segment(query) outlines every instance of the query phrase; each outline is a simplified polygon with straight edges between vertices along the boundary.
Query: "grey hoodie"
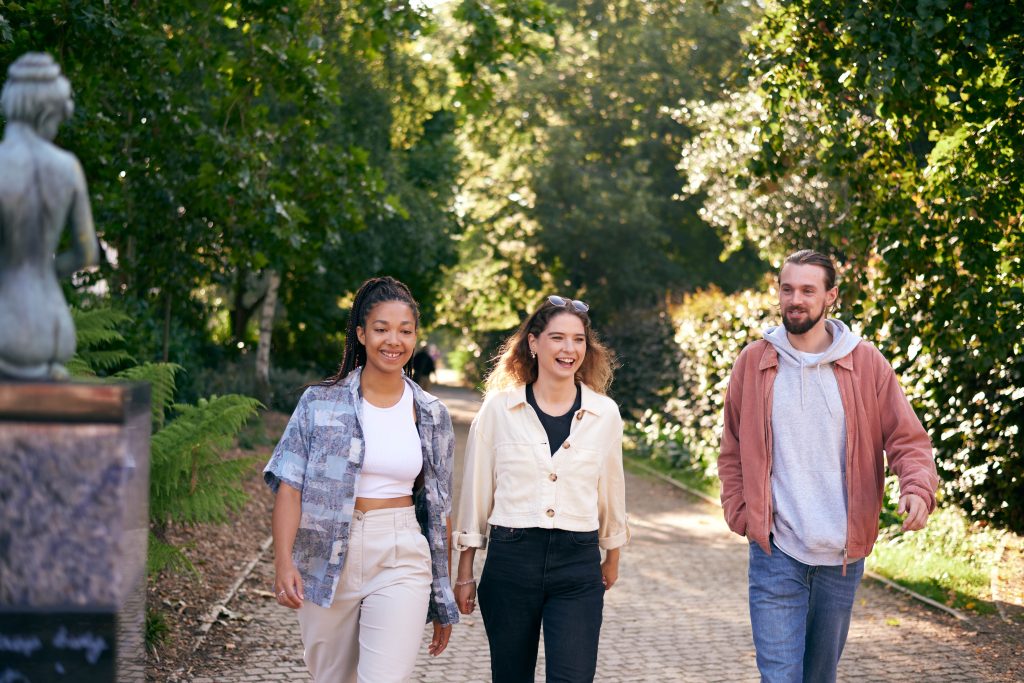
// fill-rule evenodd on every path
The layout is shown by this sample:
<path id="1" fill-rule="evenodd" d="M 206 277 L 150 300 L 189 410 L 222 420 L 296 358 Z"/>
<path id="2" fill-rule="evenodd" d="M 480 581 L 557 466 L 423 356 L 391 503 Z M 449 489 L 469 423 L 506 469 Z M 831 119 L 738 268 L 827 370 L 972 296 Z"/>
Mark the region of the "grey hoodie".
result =
<path id="1" fill-rule="evenodd" d="M 799 351 L 792 346 L 784 327 L 769 327 L 763 337 L 775 347 L 779 360 L 778 373 L 774 382 L 771 420 L 773 439 L 771 482 L 773 507 L 772 534 L 776 546 L 786 554 L 808 565 L 842 565 L 847 533 L 847 496 L 845 482 L 846 431 L 845 413 L 831 364 L 851 352 L 861 340 L 842 321 L 827 318 L 826 323 L 832 335 L 832 344 L 822 354 L 810 354 Z"/>

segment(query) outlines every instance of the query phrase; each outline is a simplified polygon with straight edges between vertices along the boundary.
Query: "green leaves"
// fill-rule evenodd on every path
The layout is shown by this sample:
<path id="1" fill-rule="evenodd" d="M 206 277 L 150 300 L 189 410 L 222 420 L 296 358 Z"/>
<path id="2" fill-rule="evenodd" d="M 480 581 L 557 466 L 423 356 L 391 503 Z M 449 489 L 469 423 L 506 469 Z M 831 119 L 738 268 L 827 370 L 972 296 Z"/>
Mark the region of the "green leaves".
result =
<path id="1" fill-rule="evenodd" d="M 110 308 L 82 309 L 72 308 L 77 330 L 78 352 L 70 364 L 79 376 L 93 376 L 112 367 L 129 366 L 108 377 L 107 381 L 138 381 L 150 384 L 153 433 L 150 444 L 149 503 L 151 530 L 147 564 L 150 574 L 166 569 L 195 571 L 181 550 L 163 540 L 162 532 L 170 522 L 195 524 L 227 521 L 228 512 L 239 509 L 247 499 L 240 483 L 253 462 L 251 458 L 228 458 L 225 454 L 234 444 L 239 431 L 261 406 L 256 399 L 239 395 L 217 396 L 201 399 L 194 405 L 174 403 L 177 376 L 183 368 L 173 363 L 136 363 L 124 348 L 124 338 L 118 329 L 133 322 L 125 312 Z"/>
<path id="2" fill-rule="evenodd" d="M 452 201 L 460 167 L 455 136 L 470 104 L 482 113 L 492 73 L 506 73 L 510 64 L 542 48 L 535 35 L 552 32 L 555 11 L 542 0 L 510 0 L 496 4 L 492 23 L 479 13 L 455 23 L 461 33 L 441 43 L 424 40 L 438 29 L 436 17 L 421 5 L 374 0 L 214 3 L 192 1 L 75 3 L 42 0 L 0 4 L 0 71 L 25 50 L 49 49 L 63 65 L 75 91 L 77 115 L 62 128 L 60 143 L 80 157 L 88 179 L 98 231 L 110 256 L 87 283 L 106 282 L 139 319 L 133 341 L 191 366 L 239 354 L 256 341 L 250 323 L 263 294 L 264 273 L 272 270 L 283 275 L 274 344 L 283 361 L 334 366 L 340 348 L 322 342 L 344 328 L 344 312 L 334 301 L 365 278 L 385 271 L 408 275 L 428 314 L 445 265 L 454 262 L 454 238 L 462 229 Z M 470 58 L 458 74 L 443 56 L 454 49 Z M 115 367 L 120 357 L 110 356 L 103 367 Z"/>
<path id="3" fill-rule="evenodd" d="M 1024 383 L 1020 339 L 1024 337 L 1024 245 L 1018 225 L 1024 206 L 1024 142 L 1020 130 L 1023 17 L 1008 3 L 975 3 L 970 7 L 928 0 L 906 6 L 811 0 L 801 3 L 773 3 L 751 39 L 748 88 L 734 95 L 734 108 L 691 105 L 703 121 L 701 134 L 684 151 L 684 164 L 700 182 L 687 189 L 707 193 L 703 211 L 737 243 L 753 242 L 763 257 L 776 261 L 793 249 L 815 247 L 835 255 L 843 265 L 842 299 L 897 366 L 922 419 L 932 433 L 948 491 L 974 515 L 1022 530 L 1024 517 L 1010 502 L 1024 497 L 1024 413 L 1007 399 Z"/>
<path id="4" fill-rule="evenodd" d="M 744 346 L 760 338 L 763 328 L 770 323 L 773 309 L 778 304 L 771 294 L 748 290 L 728 295 L 714 288 L 690 294 L 672 313 L 678 357 L 671 369 L 676 373 L 677 388 L 661 406 L 653 405 L 636 420 L 633 430 L 644 450 L 662 453 L 673 466 L 700 472 L 703 477 L 716 477 L 719 442 L 722 429 L 724 401 L 732 366 Z"/>
<path id="5" fill-rule="evenodd" d="M 0 42 L 9 42 L 13 41 L 13 32 L 9 21 L 0 13 Z"/>
<path id="6" fill-rule="evenodd" d="M 249 458 L 225 459 L 221 453 L 233 444 L 237 434 L 246 421 L 256 413 L 259 402 L 249 397 L 229 395 L 199 400 L 196 405 L 175 405 L 175 418 L 153 436 L 151 446 L 151 467 L 150 518 L 159 526 L 172 521 L 191 524 L 227 521 L 227 511 L 240 508 L 246 498 L 240 484 L 242 475 L 253 464 Z"/>
<path id="7" fill-rule="evenodd" d="M 147 362 L 127 368 L 116 374 L 113 378 L 132 381 L 143 381 L 150 384 L 151 392 L 151 409 L 153 417 L 153 431 L 157 432 L 165 425 L 167 414 L 173 405 L 176 390 L 175 377 L 183 368 L 177 364 L 169 363 L 151 363 Z"/>

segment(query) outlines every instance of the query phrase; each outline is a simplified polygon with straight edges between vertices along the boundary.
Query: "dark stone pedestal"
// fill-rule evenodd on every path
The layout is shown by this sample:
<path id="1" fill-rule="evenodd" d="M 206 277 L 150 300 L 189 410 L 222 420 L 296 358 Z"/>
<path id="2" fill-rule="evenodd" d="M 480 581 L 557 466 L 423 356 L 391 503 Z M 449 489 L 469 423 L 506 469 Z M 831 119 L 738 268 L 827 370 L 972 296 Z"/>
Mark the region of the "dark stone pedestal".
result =
<path id="1" fill-rule="evenodd" d="M 143 642 L 149 483 L 150 397 L 148 384 L 22 383 L 0 383 L 0 683 L 143 681 L 145 652 Z"/>

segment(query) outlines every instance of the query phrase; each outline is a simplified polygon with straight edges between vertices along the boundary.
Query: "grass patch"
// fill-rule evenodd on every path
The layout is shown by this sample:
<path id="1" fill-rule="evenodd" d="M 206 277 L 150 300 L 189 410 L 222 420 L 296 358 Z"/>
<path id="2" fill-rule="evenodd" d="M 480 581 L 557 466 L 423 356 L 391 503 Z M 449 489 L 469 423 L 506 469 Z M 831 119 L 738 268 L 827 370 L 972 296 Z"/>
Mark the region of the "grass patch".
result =
<path id="1" fill-rule="evenodd" d="M 638 454 L 634 451 L 627 448 L 625 452 L 627 464 L 631 462 L 642 463 L 648 467 L 668 476 L 686 486 L 690 488 L 701 492 L 714 498 L 718 498 L 720 494 L 719 479 L 706 477 L 700 470 L 687 467 L 682 468 L 673 466 L 663 459 L 656 457 L 647 457 Z"/>
<path id="2" fill-rule="evenodd" d="M 717 499 L 720 491 L 720 483 L 713 463 L 710 467 L 688 448 L 679 425 L 649 411 L 641 422 L 627 424 L 624 436 L 624 453 L 630 461 L 641 462 L 688 487 Z"/>
<path id="3" fill-rule="evenodd" d="M 153 652 L 166 641 L 170 630 L 165 617 L 162 613 L 154 609 L 147 609 L 145 616 L 144 637 L 145 641 L 145 645 L 149 651 Z"/>
<path id="4" fill-rule="evenodd" d="M 919 593 L 952 607 L 971 610 L 981 613 L 991 613 L 996 609 L 991 600 L 990 574 L 996 559 L 995 555 L 1000 539 L 1005 532 L 971 523 L 964 512 L 954 507 L 936 509 L 924 530 L 904 534 L 898 524 L 882 528 L 877 544 L 867 562 L 867 568 Z"/>

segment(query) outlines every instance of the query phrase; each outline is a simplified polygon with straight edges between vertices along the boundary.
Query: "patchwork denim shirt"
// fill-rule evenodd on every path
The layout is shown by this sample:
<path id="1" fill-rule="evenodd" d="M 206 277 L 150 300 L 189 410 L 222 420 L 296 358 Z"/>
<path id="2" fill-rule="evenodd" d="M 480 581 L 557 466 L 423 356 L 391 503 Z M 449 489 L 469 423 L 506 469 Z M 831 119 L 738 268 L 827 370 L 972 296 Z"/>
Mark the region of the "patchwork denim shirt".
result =
<path id="1" fill-rule="evenodd" d="M 361 369 L 356 369 L 335 386 L 311 386 L 303 393 L 271 458 L 264 470 L 264 479 L 275 494 L 282 482 L 301 492 L 301 516 L 292 554 L 296 566 L 302 577 L 305 599 L 326 608 L 331 606 L 345 560 L 355 502 L 355 494 L 364 456 L 360 381 Z M 454 432 L 446 405 L 405 377 L 413 392 L 423 459 L 423 486 L 414 492 L 416 515 L 430 548 L 433 578 L 427 620 L 451 625 L 458 622 L 458 613 L 449 577 L 446 518 L 451 514 L 451 491 L 454 448 Z"/>

